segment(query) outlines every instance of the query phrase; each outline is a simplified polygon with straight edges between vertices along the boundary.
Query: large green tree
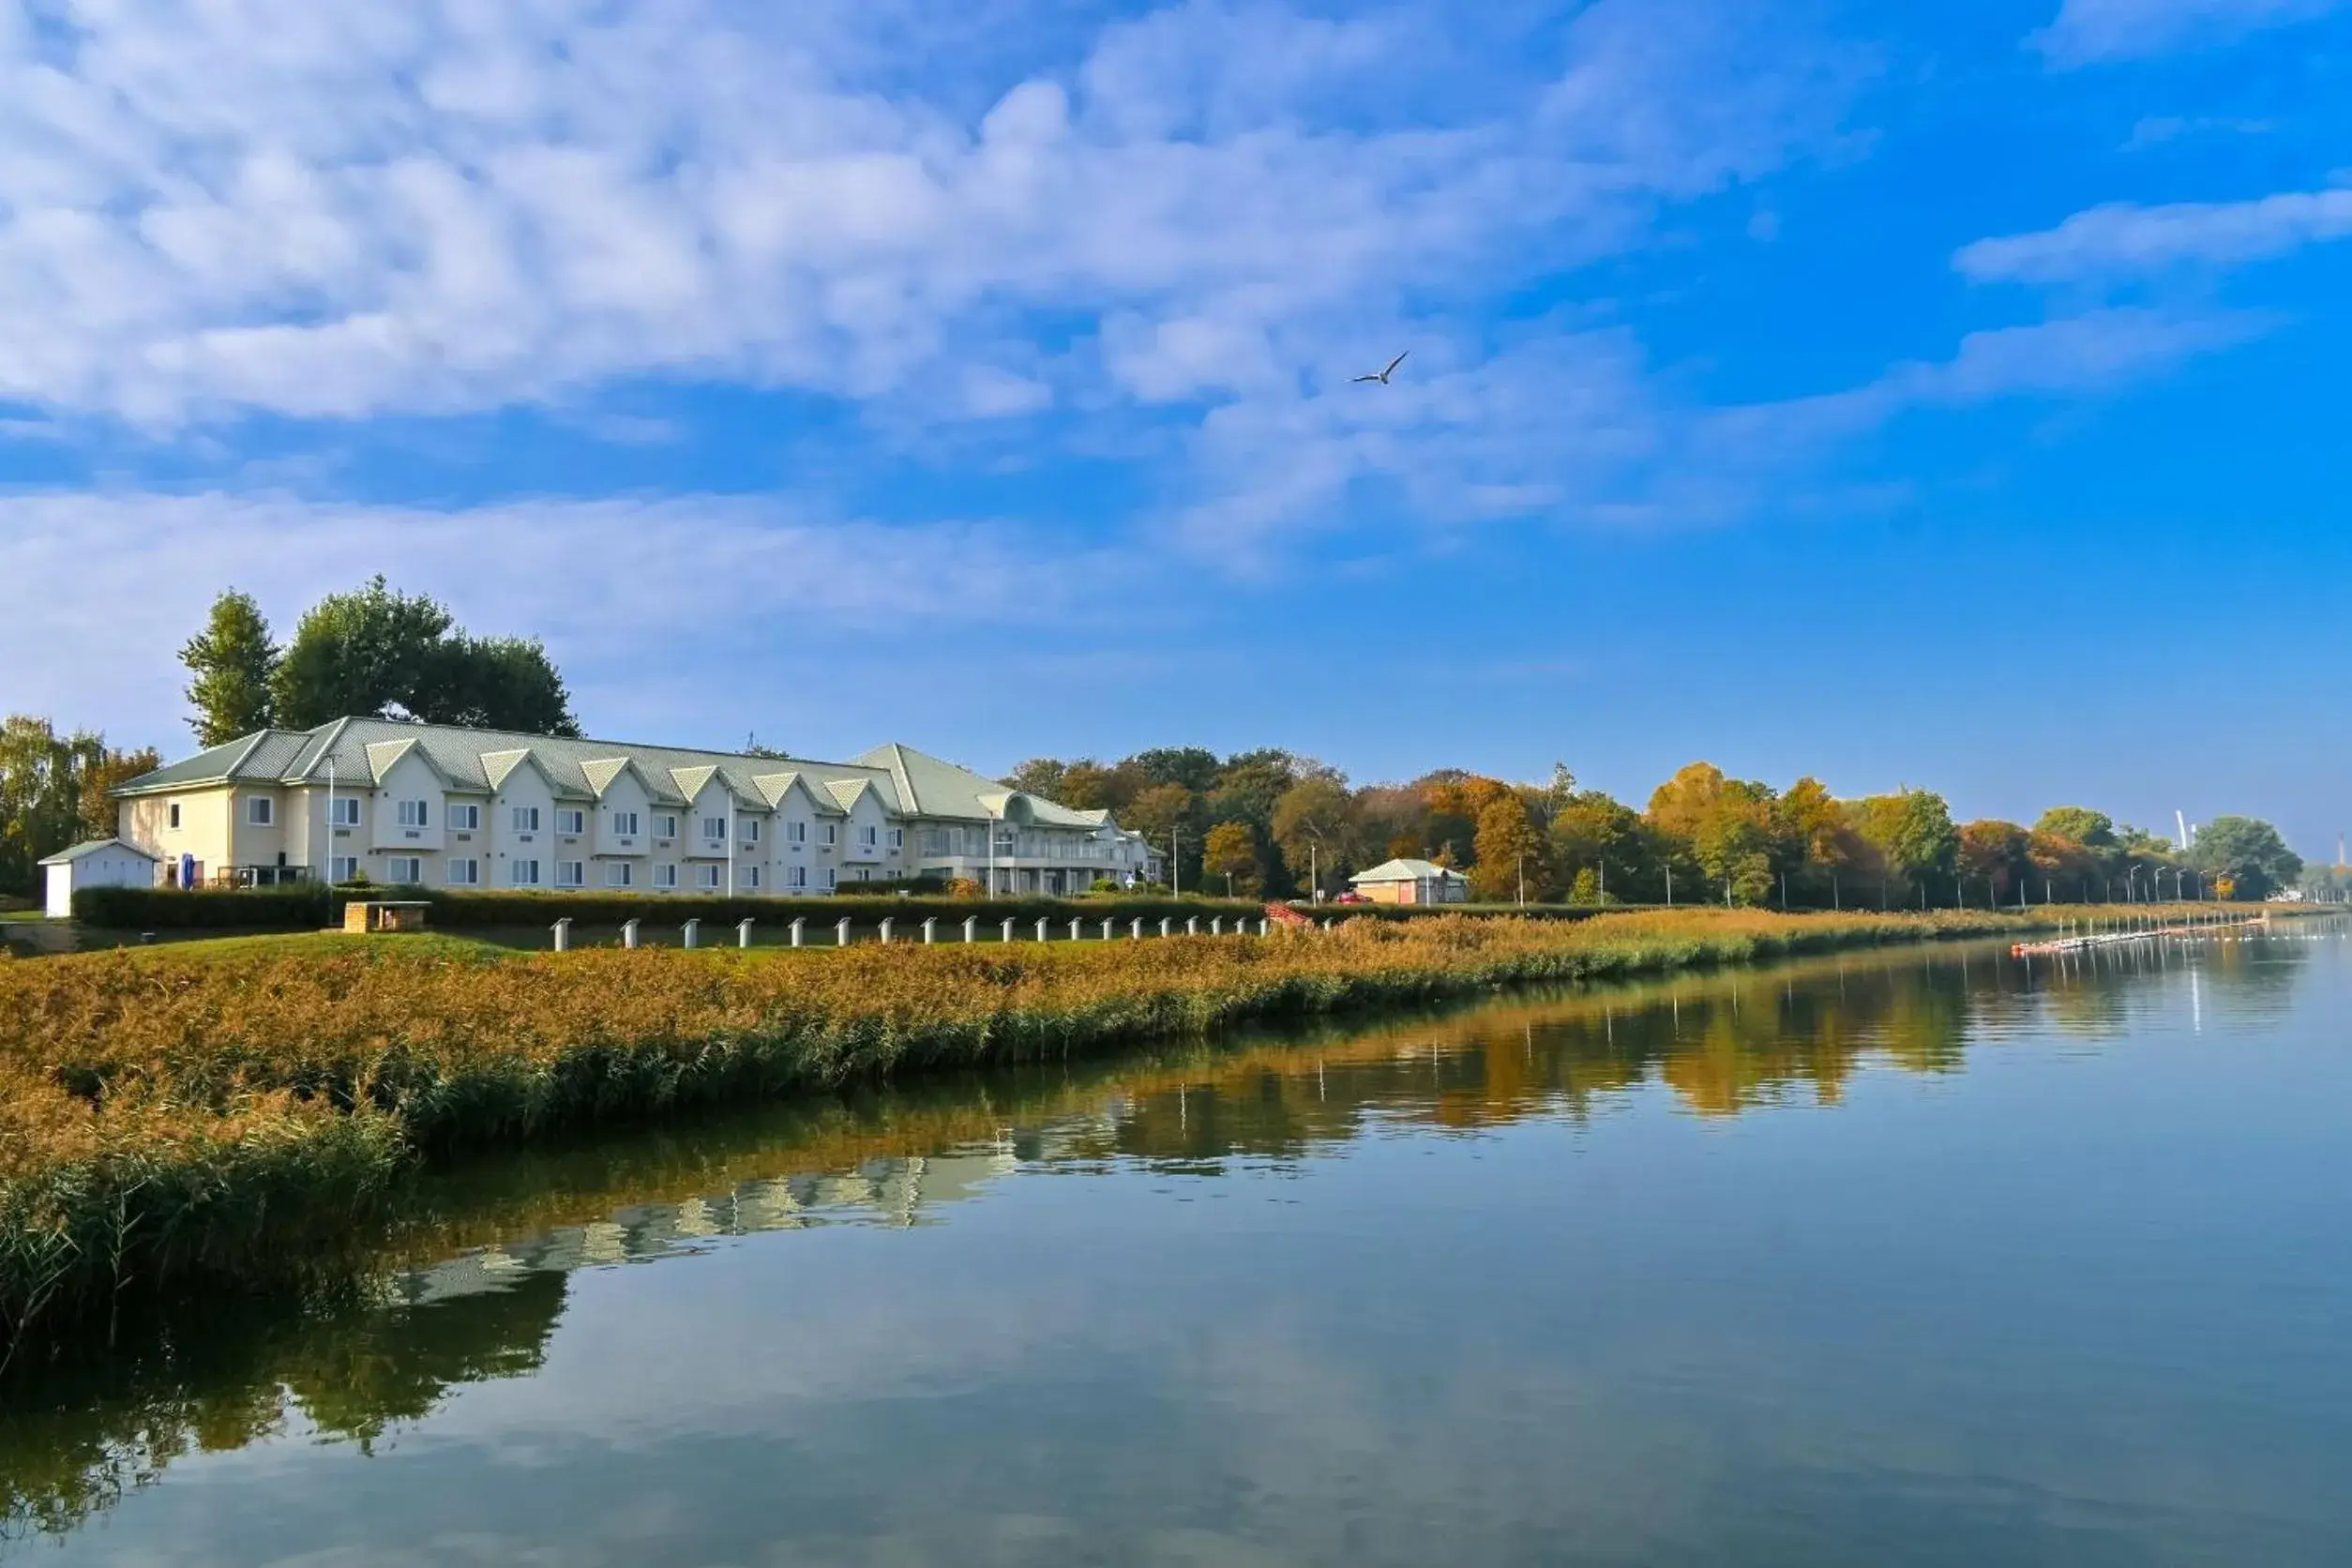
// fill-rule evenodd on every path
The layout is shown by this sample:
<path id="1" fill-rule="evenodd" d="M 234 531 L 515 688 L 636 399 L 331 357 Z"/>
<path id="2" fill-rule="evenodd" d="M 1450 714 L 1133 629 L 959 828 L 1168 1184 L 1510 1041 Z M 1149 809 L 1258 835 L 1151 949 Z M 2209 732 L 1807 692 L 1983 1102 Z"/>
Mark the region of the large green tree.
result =
<path id="1" fill-rule="evenodd" d="M 1237 821 L 1216 823 L 1207 831 L 1203 868 L 1211 877 L 1224 879 L 1229 893 L 1244 895 L 1259 890 L 1260 866 L 1256 839 L 1248 826 Z"/>
<path id="2" fill-rule="evenodd" d="M 39 860 L 82 839 L 113 837 L 116 830 L 111 791 L 116 784 L 158 765 L 154 751 L 124 752 L 109 748 L 100 735 L 82 730 L 61 736 L 47 718 L 12 715 L 0 722 L 0 892 L 24 896 L 35 892 Z"/>
<path id="3" fill-rule="evenodd" d="M 1943 797 L 1930 791 L 1905 787 L 1891 794 L 1868 797 L 1856 804 L 1855 819 L 1858 831 L 1877 854 L 1890 880 L 1886 890 L 1892 895 L 1894 878 L 1906 883 L 1905 894 L 1916 891 L 1924 897 L 1928 884 L 1937 877 L 1950 877 L 1959 846 L 1959 834 Z"/>
<path id="4" fill-rule="evenodd" d="M 450 611 L 428 596 L 396 593 L 380 575 L 357 591 L 327 596 L 304 615 L 272 675 L 271 695 L 278 725 L 306 730 L 345 716 L 382 716 L 556 735 L 578 734 L 566 690 L 540 642 L 519 638 L 475 638 L 457 628 Z"/>
<path id="5" fill-rule="evenodd" d="M 1328 878 L 1353 856 L 1355 840 L 1354 800 L 1342 781 L 1331 775 L 1317 775 L 1302 779 L 1275 800 L 1269 830 L 1295 882 L 1305 883 L 1314 877 Z"/>
<path id="6" fill-rule="evenodd" d="M 2242 816 L 2220 815 L 2199 830 L 2188 856 L 2193 867 L 2209 876 L 2224 897 L 2244 900 L 2265 898 L 2273 892 L 2294 885 L 2302 871 L 2303 861 L 2286 846 L 2277 830 L 2269 822 Z"/>
<path id="7" fill-rule="evenodd" d="M 252 596 L 231 587 L 216 598 L 204 629 L 183 645 L 179 656 L 193 677 L 184 693 L 195 711 L 188 720 L 201 746 L 211 747 L 272 726 L 273 718 L 272 680 L 279 659 L 268 625 Z"/>
<path id="8" fill-rule="evenodd" d="M 1541 900 L 1546 889 L 1545 843 L 1525 804 L 1512 793 L 1493 797 L 1478 813 L 1474 842 L 1476 860 L 1469 874 L 1472 892 L 1480 898 L 1490 901 Z"/>

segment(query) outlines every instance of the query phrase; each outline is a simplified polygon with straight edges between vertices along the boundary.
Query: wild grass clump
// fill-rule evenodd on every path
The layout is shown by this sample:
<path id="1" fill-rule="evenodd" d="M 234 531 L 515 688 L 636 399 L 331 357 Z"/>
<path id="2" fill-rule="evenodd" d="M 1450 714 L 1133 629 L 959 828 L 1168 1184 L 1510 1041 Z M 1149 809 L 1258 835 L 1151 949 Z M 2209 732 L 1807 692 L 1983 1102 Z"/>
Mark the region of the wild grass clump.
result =
<path id="1" fill-rule="evenodd" d="M 509 954 L 431 941 L 309 938 L 101 953 L 0 965 L 0 1331 L 14 1339 L 43 1316 L 86 1319 L 121 1292 L 196 1276 L 259 1278 L 354 1231 L 418 1152 L 524 1139 L 556 1126 L 655 1117 L 675 1107 L 772 1095 L 891 1072 L 1055 1058 L 1126 1041 L 1207 1032 L 1248 1018 L 1303 1016 L 1530 984 L 1623 975 L 1859 943 L 2017 929 L 2017 918 L 1983 912 L 1787 917 L 1755 912 L 1619 914 L 1573 924 L 1466 917 L 1351 924 L 1316 934 L 1046 944 L 862 945 L 840 951 L 622 951 Z"/>

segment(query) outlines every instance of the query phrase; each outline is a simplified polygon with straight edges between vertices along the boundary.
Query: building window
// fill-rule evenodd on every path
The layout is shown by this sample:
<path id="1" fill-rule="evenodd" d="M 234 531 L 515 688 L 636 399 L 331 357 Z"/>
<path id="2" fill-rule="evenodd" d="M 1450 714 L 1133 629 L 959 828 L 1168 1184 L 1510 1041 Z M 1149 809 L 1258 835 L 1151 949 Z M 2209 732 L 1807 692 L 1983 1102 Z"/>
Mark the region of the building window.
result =
<path id="1" fill-rule="evenodd" d="M 939 828 L 925 828 L 920 831 L 921 852 L 927 856 L 940 856 L 949 853 L 948 846 L 949 835 L 947 830 Z"/>
<path id="2" fill-rule="evenodd" d="M 723 842 L 726 835 L 726 820 L 722 817 L 704 817 L 701 821 L 701 836 L 704 839 L 714 843 Z"/>
<path id="3" fill-rule="evenodd" d="M 477 859 L 463 858 L 447 861 L 445 880 L 448 884 L 455 886 L 470 886 L 478 885 L 480 879 L 480 864 Z"/>
<path id="4" fill-rule="evenodd" d="M 822 825 L 821 840 L 823 846 L 831 847 L 837 843 L 837 823 L 827 822 Z"/>
<path id="5" fill-rule="evenodd" d="M 721 868 L 718 865 L 706 864 L 698 867 L 698 881 L 701 887 L 706 890 L 717 890 L 721 885 Z"/>
<path id="6" fill-rule="evenodd" d="M 584 863 L 577 861 L 555 863 L 555 886 L 567 888 L 580 888 L 585 885 Z"/>
<path id="7" fill-rule="evenodd" d="M 416 885 L 423 882 L 423 864 L 421 858 L 413 856 L 388 858 L 385 867 L 385 881 L 396 885 Z"/>
<path id="8" fill-rule="evenodd" d="M 741 873 L 746 887 L 756 889 L 761 886 L 761 867 L 754 866 L 745 867 Z"/>
<path id="9" fill-rule="evenodd" d="M 756 844 L 761 839 L 761 824 L 759 820 L 755 818 L 743 819 L 741 832 L 745 842 Z"/>
<path id="10" fill-rule="evenodd" d="M 585 832 L 585 815 L 583 810 L 572 808 L 558 808 L 555 814 L 556 831 L 560 834 L 576 836 Z"/>
<path id="11" fill-rule="evenodd" d="M 794 889 L 805 889 L 807 884 L 807 867 L 804 865 L 794 865 L 787 868 L 787 887 Z"/>
<path id="12" fill-rule="evenodd" d="M 879 829 L 872 825 L 861 825 L 858 830 L 858 843 L 861 848 L 870 850 L 877 847 L 879 838 Z"/>
<path id="13" fill-rule="evenodd" d="M 329 876 L 332 882 L 339 884 L 351 882 L 356 878 L 358 871 L 358 862 L 355 856 L 335 856 L 330 859 Z"/>
<path id="14" fill-rule="evenodd" d="M 540 825 L 540 812 L 537 807 L 518 806 L 512 808 L 511 823 L 514 831 L 536 833 Z"/>
<path id="15" fill-rule="evenodd" d="M 328 816 L 329 824 L 335 827 L 354 828 L 360 824 L 361 804 L 357 797 L 346 795 L 338 795 L 330 799 Z"/>
<path id="16" fill-rule="evenodd" d="M 167 807 L 168 827 L 175 831 L 182 827 L 182 805 L 177 802 L 170 802 Z"/>
<path id="17" fill-rule="evenodd" d="M 615 888 L 627 888 L 633 885 L 633 866 L 626 860 L 607 863 L 607 885 Z"/>
<path id="18" fill-rule="evenodd" d="M 865 867 L 858 867 L 856 870 L 856 880 L 862 882 L 871 881 L 871 868 Z"/>
<path id="19" fill-rule="evenodd" d="M 447 825 L 453 829 L 462 831 L 477 831 L 480 826 L 480 807 L 478 804 L 464 804 L 449 807 L 447 812 Z"/>
<path id="20" fill-rule="evenodd" d="M 517 859 L 509 862 L 511 885 L 521 887 L 534 887 L 538 885 L 540 881 L 540 863 L 535 859 Z"/>
<path id="21" fill-rule="evenodd" d="M 248 799 L 248 819 L 249 826 L 271 826 L 274 820 L 274 802 L 267 796 L 254 796 Z"/>
<path id="22" fill-rule="evenodd" d="M 787 842 L 795 846 L 805 845 L 807 837 L 807 822 L 800 821 L 791 821 L 786 823 L 786 835 Z"/>
<path id="23" fill-rule="evenodd" d="M 617 837 L 633 838 L 639 832 L 639 814 L 634 811 L 615 811 L 611 814 L 611 832 Z"/>
<path id="24" fill-rule="evenodd" d="M 653 885 L 657 888 L 667 889 L 675 888 L 677 884 L 677 867 L 673 865 L 659 865 L 653 867 Z"/>
<path id="25" fill-rule="evenodd" d="M 836 868 L 831 867 L 825 867 L 822 873 L 822 882 L 825 889 L 829 891 L 835 888 L 837 882 L 837 877 Z"/>
<path id="26" fill-rule="evenodd" d="M 894 852 L 903 850 L 904 833 L 902 828 L 894 827 L 888 830 L 888 846 Z"/>
<path id="27" fill-rule="evenodd" d="M 656 837 L 667 838 L 675 838 L 678 831 L 678 817 L 674 814 L 657 814 L 653 819 L 655 826 L 654 830 Z"/>
<path id="28" fill-rule="evenodd" d="M 397 803 L 398 825 L 403 828 L 425 828 L 428 824 L 428 803 L 423 800 L 402 800 Z"/>

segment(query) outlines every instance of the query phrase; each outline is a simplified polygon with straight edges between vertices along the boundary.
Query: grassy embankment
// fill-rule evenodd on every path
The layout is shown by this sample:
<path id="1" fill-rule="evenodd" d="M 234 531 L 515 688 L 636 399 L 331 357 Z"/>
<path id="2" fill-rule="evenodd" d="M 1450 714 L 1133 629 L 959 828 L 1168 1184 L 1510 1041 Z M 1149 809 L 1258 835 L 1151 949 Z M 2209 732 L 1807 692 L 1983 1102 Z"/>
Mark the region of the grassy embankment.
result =
<path id="1" fill-rule="evenodd" d="M 435 1149 L 520 1140 L 560 1126 L 656 1116 L 671 1107 L 768 1096 L 887 1072 L 1051 1058 L 1140 1039 L 1201 1033 L 1241 1020 L 1441 998 L 1520 984 L 1634 974 L 1847 945 L 2021 930 L 2051 922 L 1983 913 L 1815 916 L 1699 911 L 1556 923 L 1467 919 L 1352 926 L 1315 935 L 1020 946 L 863 946 L 837 952 L 516 954 L 454 939 L 264 938 L 0 964 L 0 1344 L 13 1343 L 36 1319 L 102 1313 L 117 1293 L 188 1279 L 256 1280 L 333 1254 L 384 1203 L 408 1162 Z"/>

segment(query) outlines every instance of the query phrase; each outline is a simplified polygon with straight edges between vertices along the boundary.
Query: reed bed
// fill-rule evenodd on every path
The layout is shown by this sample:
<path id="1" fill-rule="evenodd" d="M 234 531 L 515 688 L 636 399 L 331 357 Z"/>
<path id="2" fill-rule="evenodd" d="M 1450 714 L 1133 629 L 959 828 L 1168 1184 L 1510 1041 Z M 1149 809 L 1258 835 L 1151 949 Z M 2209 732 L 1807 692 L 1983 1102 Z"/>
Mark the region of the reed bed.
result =
<path id="1" fill-rule="evenodd" d="M 1350 923 L 1332 932 L 1040 945 L 860 946 L 838 952 L 626 951 L 505 954 L 428 940 L 313 939 L 0 961 L 0 1332 L 12 1346 L 39 1319 L 89 1321 L 123 1292 L 201 1277 L 255 1283 L 332 1258 L 338 1239 L 363 1232 L 412 1159 L 458 1145 L 514 1143 L 562 1126 L 656 1117 L 671 1108 L 780 1094 L 891 1072 L 1055 1058 L 1134 1040 L 1207 1033 L 1239 1021 L 1416 1002 L 1500 988 L 1651 972 L 1831 947 L 2021 930 L 2028 921 L 1982 912 L 1800 916 L 1695 911 L 1616 915 L 1574 924 L 1484 918 Z"/>

